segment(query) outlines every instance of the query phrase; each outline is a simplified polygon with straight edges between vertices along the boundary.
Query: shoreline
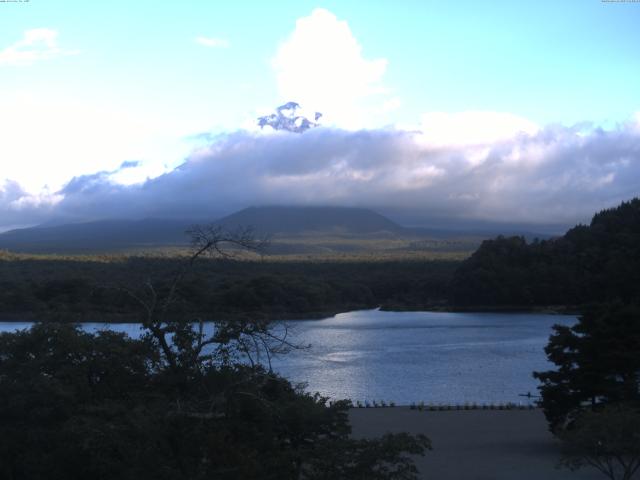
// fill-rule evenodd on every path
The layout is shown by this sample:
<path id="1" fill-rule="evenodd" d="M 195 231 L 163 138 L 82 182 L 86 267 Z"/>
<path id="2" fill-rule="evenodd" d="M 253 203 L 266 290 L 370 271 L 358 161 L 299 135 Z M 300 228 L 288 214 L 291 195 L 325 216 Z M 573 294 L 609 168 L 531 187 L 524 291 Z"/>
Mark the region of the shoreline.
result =
<path id="1" fill-rule="evenodd" d="M 339 314 L 358 311 L 379 310 L 386 312 L 422 312 L 467 313 L 507 313 L 520 314 L 533 313 L 553 315 L 579 315 L 583 312 L 580 306 L 565 306 L 561 305 L 539 306 L 464 306 L 466 307 L 440 305 L 404 306 L 394 305 L 360 306 L 355 305 L 351 308 L 304 312 L 284 312 L 267 314 L 260 312 L 233 312 L 214 315 L 209 321 L 228 320 L 250 317 L 262 319 L 272 322 L 283 321 L 313 321 L 333 317 Z M 140 314 L 136 313 L 77 312 L 67 313 L 43 314 L 39 312 L 29 311 L 25 312 L 0 312 L 0 323 L 17 322 L 35 322 L 39 321 L 63 323 L 105 323 L 110 324 L 139 323 Z M 207 316 L 201 313 L 193 314 L 194 318 Z"/>
<path id="2" fill-rule="evenodd" d="M 36 312 L 12 312 L 10 313 L 0 312 L 0 323 L 23 322 L 77 323 L 94 323 L 117 324 L 140 323 L 141 314 L 109 314 L 98 312 L 74 313 L 70 314 L 65 318 L 64 314 L 44 316 Z M 371 309 L 353 309 L 351 310 L 334 310 L 323 312 L 311 312 L 303 314 L 294 313 L 275 315 L 265 315 L 254 312 L 227 314 L 229 315 L 216 315 L 205 322 L 212 322 L 222 320 L 232 320 L 249 317 L 265 319 L 270 322 L 285 321 L 312 321 L 332 317 L 341 313 L 345 313 L 362 310 L 373 310 Z M 194 314 L 192 318 L 205 317 L 205 315 L 199 314 Z"/>

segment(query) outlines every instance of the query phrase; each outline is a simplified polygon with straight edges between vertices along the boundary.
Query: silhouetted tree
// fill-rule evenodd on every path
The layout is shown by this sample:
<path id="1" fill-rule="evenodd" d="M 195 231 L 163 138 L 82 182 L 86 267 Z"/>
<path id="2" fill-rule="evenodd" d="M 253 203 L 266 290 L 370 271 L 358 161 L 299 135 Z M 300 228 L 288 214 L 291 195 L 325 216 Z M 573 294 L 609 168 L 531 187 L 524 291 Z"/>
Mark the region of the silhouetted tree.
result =
<path id="1" fill-rule="evenodd" d="M 558 434 L 563 442 L 563 454 L 561 465 L 573 470 L 588 466 L 595 468 L 611 480 L 631 480 L 636 472 L 640 469 L 640 409 L 623 405 L 609 405 L 597 412 L 587 411 L 580 414 L 572 427 L 563 430 Z"/>
<path id="2" fill-rule="evenodd" d="M 550 361 L 557 366 L 556 370 L 534 373 L 534 377 L 543 382 L 539 388 L 542 396 L 541 405 L 553 431 L 569 424 L 586 409 L 597 410 L 601 405 L 624 402 L 640 405 L 640 308 L 632 305 L 615 304 L 592 308 L 581 316 L 577 324 L 571 327 L 556 325 L 545 351 Z"/>

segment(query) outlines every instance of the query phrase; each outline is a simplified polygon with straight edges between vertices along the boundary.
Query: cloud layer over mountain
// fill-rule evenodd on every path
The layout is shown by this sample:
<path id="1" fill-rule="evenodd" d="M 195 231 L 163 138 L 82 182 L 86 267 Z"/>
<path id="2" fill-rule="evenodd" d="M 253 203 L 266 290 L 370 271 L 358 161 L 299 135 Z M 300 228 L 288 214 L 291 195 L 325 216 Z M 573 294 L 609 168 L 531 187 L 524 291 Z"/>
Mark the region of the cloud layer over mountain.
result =
<path id="1" fill-rule="evenodd" d="M 372 207 L 384 212 L 405 212 L 414 218 L 437 219 L 570 224 L 588 220 L 593 212 L 640 194 L 640 129 L 637 123 L 631 122 L 612 130 L 556 126 L 498 135 L 492 129 L 485 140 L 481 135 L 473 138 L 474 143 L 450 143 L 441 131 L 436 138 L 427 131 L 406 131 L 387 129 L 352 131 L 321 127 L 311 129 L 301 134 L 288 132 L 262 133 L 240 131 L 220 136 L 206 146 L 195 151 L 175 170 L 139 184 L 121 185 L 114 178 L 123 168 L 136 168 L 135 164 L 125 163 L 117 171 L 74 177 L 61 191 L 31 196 L 12 181 L 0 186 L 0 222 L 3 226 L 38 223 L 50 218 L 65 220 L 83 220 L 101 218 L 182 217 L 212 218 L 251 205 L 279 204 L 292 205 L 336 205 Z M 496 115 L 475 112 L 476 120 L 484 124 Z"/>

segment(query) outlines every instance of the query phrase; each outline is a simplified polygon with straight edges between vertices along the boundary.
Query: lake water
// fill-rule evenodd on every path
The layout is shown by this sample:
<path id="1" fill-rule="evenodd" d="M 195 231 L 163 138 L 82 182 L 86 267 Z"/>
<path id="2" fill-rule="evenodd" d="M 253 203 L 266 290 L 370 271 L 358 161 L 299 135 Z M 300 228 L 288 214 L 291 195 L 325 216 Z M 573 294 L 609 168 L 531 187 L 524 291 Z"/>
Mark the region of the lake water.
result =
<path id="1" fill-rule="evenodd" d="M 537 393 L 537 383 L 531 376 L 532 371 L 549 369 L 553 366 L 547 362 L 543 349 L 547 343 L 553 324 L 572 325 L 576 317 L 539 314 L 452 313 L 432 312 L 386 312 L 371 310 L 345 313 L 321 320 L 289 322 L 293 342 L 312 345 L 308 348 L 275 359 L 273 368 L 294 382 L 307 382 L 308 389 L 336 399 L 345 398 L 363 401 L 383 400 L 403 404 L 423 401 L 427 403 L 528 403 L 528 399 L 518 396 L 528 392 Z M 107 327 L 135 336 L 139 335 L 139 324 L 114 324 Z M 0 323 L 0 332 L 29 327 L 29 322 Z M 84 328 L 91 331 L 104 328 L 105 324 L 87 323 Z"/>

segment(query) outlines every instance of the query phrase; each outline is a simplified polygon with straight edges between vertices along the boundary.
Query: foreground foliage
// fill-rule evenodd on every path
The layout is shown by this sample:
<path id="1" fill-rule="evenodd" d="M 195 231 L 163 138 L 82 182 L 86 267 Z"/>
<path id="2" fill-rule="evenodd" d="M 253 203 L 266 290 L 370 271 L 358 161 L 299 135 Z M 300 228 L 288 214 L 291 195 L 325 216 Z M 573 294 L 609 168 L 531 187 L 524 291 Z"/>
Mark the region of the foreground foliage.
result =
<path id="1" fill-rule="evenodd" d="M 540 380 L 541 403 L 552 430 L 569 424 L 586 409 L 596 409 L 602 405 L 626 402 L 640 405 L 640 308 L 632 305 L 612 304 L 592 308 L 581 317 L 576 325 L 569 327 L 556 325 L 545 350 L 550 361 L 557 366 L 556 370 L 534 373 L 534 377 Z"/>
<path id="2" fill-rule="evenodd" d="M 231 479 L 315 479 L 334 478 L 415 479 L 415 467 L 407 454 L 421 454 L 430 446 L 427 438 L 404 435 L 388 436 L 378 440 L 351 440 L 347 418 L 348 402 L 339 402 L 329 405 L 324 397 L 309 394 L 263 368 L 215 360 L 171 368 L 165 364 L 159 351 L 147 340 L 131 340 L 122 334 L 110 332 L 87 333 L 72 325 L 38 324 L 28 331 L 0 335 L 0 477 L 10 479 L 187 479 L 208 478 Z"/>
<path id="3" fill-rule="evenodd" d="M 631 480 L 640 467 L 640 408 L 619 404 L 606 406 L 598 411 L 587 411 L 580 414 L 572 428 L 564 429 L 559 435 L 563 442 L 564 451 L 561 465 L 574 470 L 587 466 L 593 467 L 611 480 Z"/>
<path id="4" fill-rule="evenodd" d="M 542 399 L 540 404 L 543 408 L 551 430 L 562 442 L 564 451 L 561 465 L 573 469 L 589 466 L 595 468 L 611 480 L 630 480 L 640 467 L 640 307 L 617 303 L 590 308 L 573 327 L 556 326 L 545 350 L 550 361 L 557 366 L 556 370 L 533 373 L 542 382 L 540 388 Z"/>
<path id="5" fill-rule="evenodd" d="M 119 289 L 141 309 L 141 339 L 134 339 L 109 331 L 90 333 L 73 324 L 39 323 L 28 330 L 0 335 L 0 476 L 11 480 L 136 479 L 262 479 L 295 480 L 345 479 L 413 480 L 417 472 L 410 455 L 421 455 L 431 446 L 426 436 L 388 435 L 376 440 L 351 440 L 347 414 L 349 403 L 345 401 L 328 404 L 326 398 L 310 394 L 269 370 L 271 355 L 298 347 L 288 341 L 286 328 L 275 331 L 268 322 L 260 320 L 235 320 L 209 324 L 189 316 L 177 317 L 182 299 L 180 289 L 197 258 L 210 253 L 225 254 L 222 247 L 229 242 L 245 248 L 257 248 L 251 237 L 243 233 L 229 236 L 215 228 L 199 228 L 192 232 L 194 252 L 164 286 L 155 285 L 150 279 L 136 287 Z M 267 357 L 267 367 L 258 360 Z"/>

